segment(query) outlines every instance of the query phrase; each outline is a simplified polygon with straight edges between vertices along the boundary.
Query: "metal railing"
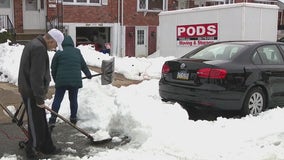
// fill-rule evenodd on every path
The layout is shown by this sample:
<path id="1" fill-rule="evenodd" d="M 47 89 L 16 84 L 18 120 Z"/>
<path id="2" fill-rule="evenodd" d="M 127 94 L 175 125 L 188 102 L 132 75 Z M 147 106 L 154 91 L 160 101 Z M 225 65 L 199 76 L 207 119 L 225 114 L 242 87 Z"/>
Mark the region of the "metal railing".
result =
<path id="1" fill-rule="evenodd" d="M 7 32 L 11 34 L 14 40 L 15 40 L 16 34 L 15 28 L 14 27 L 8 15 L 0 15 L 0 29 L 4 29 L 8 31 Z"/>
<path id="2" fill-rule="evenodd" d="M 53 28 L 56 28 L 62 31 L 64 30 L 63 25 L 63 2 L 61 1 L 57 1 L 56 3 L 56 7 L 57 9 L 54 16 L 48 18 L 47 16 L 46 19 L 46 29 L 47 31 Z"/>
<path id="3" fill-rule="evenodd" d="M 62 16 L 54 16 L 49 19 L 47 17 L 47 24 L 46 22 L 47 26 L 46 27 L 47 31 L 53 28 L 56 28 L 62 31 L 63 29 L 63 27 Z"/>

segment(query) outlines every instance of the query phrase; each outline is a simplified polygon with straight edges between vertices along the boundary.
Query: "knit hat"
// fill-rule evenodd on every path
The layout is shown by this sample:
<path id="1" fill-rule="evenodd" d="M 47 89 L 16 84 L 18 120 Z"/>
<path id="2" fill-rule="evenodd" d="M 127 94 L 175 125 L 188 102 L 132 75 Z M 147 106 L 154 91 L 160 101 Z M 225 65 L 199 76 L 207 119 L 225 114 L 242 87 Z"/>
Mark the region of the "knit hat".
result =
<path id="1" fill-rule="evenodd" d="M 62 45 L 63 39 L 64 41 L 64 36 L 62 32 L 57 29 L 52 29 L 48 31 L 48 33 L 57 43 L 58 50 L 63 51 Z"/>

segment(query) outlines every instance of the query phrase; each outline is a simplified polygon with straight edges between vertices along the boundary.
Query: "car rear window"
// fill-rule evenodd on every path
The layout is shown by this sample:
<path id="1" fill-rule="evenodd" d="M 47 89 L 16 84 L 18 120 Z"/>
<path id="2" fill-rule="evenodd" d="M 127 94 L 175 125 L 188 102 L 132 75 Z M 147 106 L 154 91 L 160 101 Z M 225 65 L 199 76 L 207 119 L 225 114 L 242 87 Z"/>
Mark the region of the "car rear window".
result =
<path id="1" fill-rule="evenodd" d="M 223 44 L 219 44 L 211 45 L 200 50 L 199 51 L 192 54 L 185 55 L 184 58 L 200 59 L 209 60 L 230 60 L 237 56 L 240 52 L 241 49 L 245 47 L 245 45 L 228 43 L 221 43 Z"/>

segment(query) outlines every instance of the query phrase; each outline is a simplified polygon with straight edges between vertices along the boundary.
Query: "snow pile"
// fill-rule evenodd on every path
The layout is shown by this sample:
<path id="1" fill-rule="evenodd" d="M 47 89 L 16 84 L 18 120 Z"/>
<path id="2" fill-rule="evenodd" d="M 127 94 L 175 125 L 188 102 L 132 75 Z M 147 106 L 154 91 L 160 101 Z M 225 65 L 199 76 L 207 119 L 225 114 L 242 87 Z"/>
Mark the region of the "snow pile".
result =
<path id="1" fill-rule="evenodd" d="M 138 84 L 118 88 L 111 85 L 100 85 L 100 76 L 83 80 L 83 88 L 79 89 L 78 101 L 79 105 L 78 116 L 79 120 L 77 124 L 80 128 L 98 130 L 96 137 L 107 137 L 112 132 L 118 132 L 131 138 L 131 141 L 125 145 L 114 149 L 103 149 L 99 150 L 94 147 L 87 148 L 89 154 L 83 157 L 79 157 L 68 155 L 59 155 L 55 157 L 59 159 L 82 160 L 91 160 L 95 159 L 104 160 L 114 160 L 118 159 L 129 160 L 241 160 L 284 160 L 284 124 L 284 108 L 277 108 L 264 112 L 257 116 L 249 116 L 237 119 L 231 118 L 229 119 L 220 117 L 214 121 L 197 120 L 197 121 L 189 120 L 186 111 L 177 103 L 171 104 L 165 103 L 160 100 L 158 89 L 159 76 L 163 62 L 174 57 L 160 58 L 162 57 L 142 58 L 125 57 L 123 58 L 115 57 L 115 70 L 127 76 L 126 77 L 145 81 Z M 22 46 L 9 46 L 5 43 L 0 45 L 0 71 L 9 76 L 6 78 L 0 77 L 0 81 L 7 81 L 11 83 L 17 83 L 17 73 Z M 97 52 L 90 47 L 84 46 L 86 48 L 80 48 L 86 60 L 89 65 L 100 66 L 102 61 L 112 57 Z M 70 113 L 68 95 L 65 95 L 59 113 L 68 119 Z M 16 155 L 4 155 L 0 160 L 13 159 L 21 159 Z M 51 107 L 53 99 L 47 99 L 46 104 Z M 76 153 L 77 151 L 71 148 L 67 148 L 68 152 Z M 54 53 L 50 52 L 50 59 Z M 50 115 L 51 114 L 47 114 L 47 119 Z M 62 121 L 58 119 L 59 124 Z"/>

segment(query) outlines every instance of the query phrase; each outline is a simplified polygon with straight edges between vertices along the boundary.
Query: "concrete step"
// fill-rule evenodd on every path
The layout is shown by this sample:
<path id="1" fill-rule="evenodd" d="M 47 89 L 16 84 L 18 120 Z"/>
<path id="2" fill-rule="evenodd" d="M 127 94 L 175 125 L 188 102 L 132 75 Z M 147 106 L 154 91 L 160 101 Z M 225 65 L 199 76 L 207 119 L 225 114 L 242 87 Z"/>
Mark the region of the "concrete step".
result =
<path id="1" fill-rule="evenodd" d="M 29 41 L 40 35 L 44 35 L 45 34 L 45 30 L 24 30 L 24 32 L 22 33 L 16 33 L 16 43 L 23 44 L 23 45 L 27 43 Z"/>

